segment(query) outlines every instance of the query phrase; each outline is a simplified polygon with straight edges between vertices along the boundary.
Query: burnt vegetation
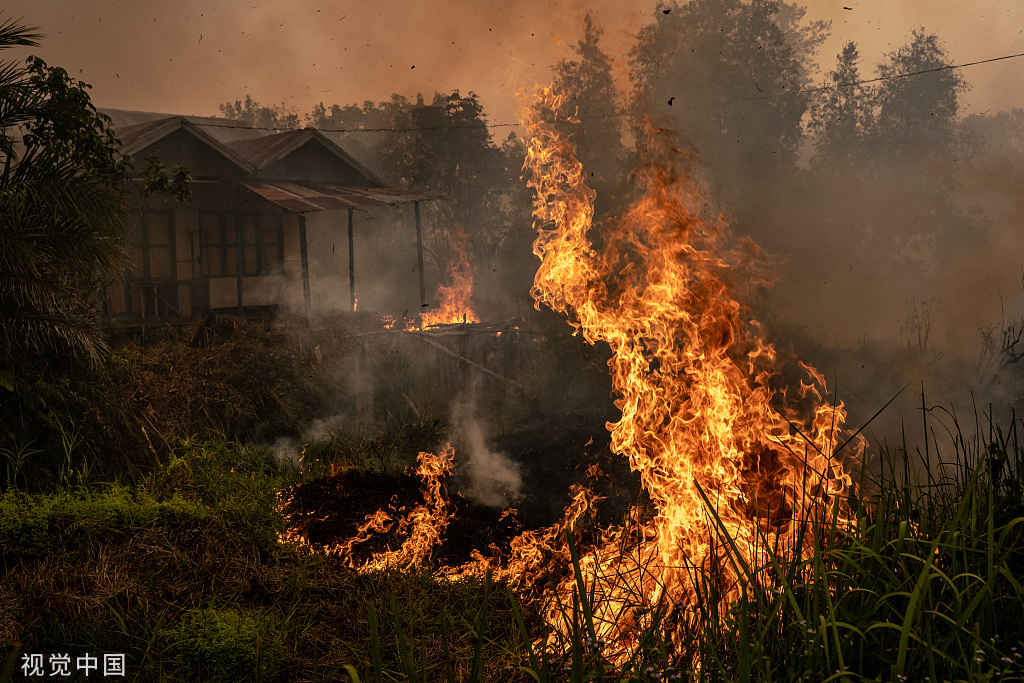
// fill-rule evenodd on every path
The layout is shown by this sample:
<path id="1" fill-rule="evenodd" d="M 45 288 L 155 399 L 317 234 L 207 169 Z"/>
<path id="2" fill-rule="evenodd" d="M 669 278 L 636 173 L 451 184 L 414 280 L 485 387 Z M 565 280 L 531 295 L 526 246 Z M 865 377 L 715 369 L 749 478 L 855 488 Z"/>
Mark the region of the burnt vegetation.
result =
<path id="1" fill-rule="evenodd" d="M 612 523 L 634 532 L 654 514 L 639 477 L 613 449 L 606 425 L 620 418 L 608 375 L 609 347 L 587 344 L 560 316 L 533 308 L 532 196 L 521 174 L 526 145 L 513 134 L 499 140 L 473 92 L 316 107 L 308 113 L 246 99 L 221 106 L 224 117 L 266 128 L 319 127 L 389 183 L 447 197 L 424 207 L 428 261 L 442 269 L 455 231 L 465 231 L 476 272 L 474 308 L 487 321 L 513 322 L 479 358 L 502 357 L 503 380 L 431 347 L 400 331 L 380 337 L 380 319 L 370 314 L 254 321 L 225 316 L 139 333 L 99 329 L 94 312 L 94 284 L 125 266 L 123 164 L 113 130 L 90 103 L 86 86 L 38 60 L 0 68 L 0 313 L 3 317 L 0 374 L 0 642 L 8 647 L 0 681 L 9 680 L 27 652 L 124 652 L 136 680 L 484 680 L 789 681 L 1022 680 L 1024 536 L 1021 345 L 1024 312 L 1004 305 L 999 322 L 966 316 L 989 282 L 972 277 L 979 262 L 1015 280 L 1023 165 L 1024 111 L 963 115 L 969 72 L 953 68 L 940 37 L 918 28 L 888 54 L 865 56 L 850 42 L 822 74 L 814 59 L 830 28 L 807 20 L 800 4 L 764 0 L 708 0 L 658 6 L 628 55 L 607 55 L 597 21 L 585 16 L 573 57 L 554 66 L 552 81 L 578 113 L 565 127 L 595 193 L 592 241 L 598 250 L 611 239 L 604 229 L 636 192 L 632 170 L 654 137 L 678 134 L 687 167 L 715 198 L 700 213 L 763 245 L 776 286 L 748 285 L 746 307 L 784 351 L 823 370 L 871 445 L 850 491 L 851 522 L 807 525 L 806 553 L 772 554 L 770 568 L 739 568 L 735 586 L 702 575 L 698 621 L 682 623 L 663 600 L 646 614 L 629 657 L 614 662 L 595 632 L 600 596 L 579 592 L 556 638 L 544 618 L 543 586 L 583 575 L 578 551 Z M 332 551 L 379 509 L 398 519 L 423 502 L 424 482 L 414 473 L 419 452 L 434 453 L 451 439 L 458 455 L 444 489 L 455 515 L 425 565 L 368 573 L 355 570 L 374 554 L 396 549 L 408 535 L 396 523 L 344 556 Z M 468 562 L 480 551 L 507 560 L 517 535 L 556 526 L 579 486 L 590 486 L 595 504 L 543 557 L 548 566 L 515 590 L 486 574 L 448 581 L 433 570 Z M 480 423 L 489 477 L 514 473 L 492 492 L 504 505 L 481 502 L 479 469 L 459 455 L 475 449 L 468 423 Z M 154 161 L 147 190 L 187 201 L 187 168 L 169 172 Z M 9 21 L 0 26 L 0 47 L 35 43 L 33 32 Z M 767 449 L 747 458 L 751 469 L 774 473 L 782 454 Z M 802 376 L 794 359 L 772 389 L 796 391 Z M 709 539 L 719 558 L 736 560 L 727 533 Z M 741 597 L 723 614 L 717 597 L 740 586 Z M 615 62 L 628 65 L 630 84 L 612 78 Z"/>

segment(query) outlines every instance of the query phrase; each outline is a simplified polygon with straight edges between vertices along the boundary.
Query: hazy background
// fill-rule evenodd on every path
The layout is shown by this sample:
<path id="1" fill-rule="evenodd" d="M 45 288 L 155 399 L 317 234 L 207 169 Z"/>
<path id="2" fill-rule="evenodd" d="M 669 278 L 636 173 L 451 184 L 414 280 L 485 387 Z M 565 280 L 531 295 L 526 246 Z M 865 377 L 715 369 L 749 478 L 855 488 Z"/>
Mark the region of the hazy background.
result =
<path id="1" fill-rule="evenodd" d="M 774 335 L 823 370 L 860 423 L 905 385 L 914 386 L 878 426 L 880 434 L 897 434 L 904 417 L 917 426 L 922 381 L 933 403 L 1010 407 L 1024 403 L 1024 343 L 1012 343 L 1024 326 L 1024 58 L 852 88 L 789 96 L 813 87 L 1024 53 L 1024 4 L 1012 0 L 799 1 L 766 18 L 736 11 L 737 0 L 717 0 L 664 7 L 649 1 L 404 2 L 148 2 L 12 0 L 4 13 L 39 27 L 46 38 L 34 53 L 92 84 L 98 106 L 217 116 L 224 105 L 250 97 L 274 115 L 293 114 L 292 124 L 342 128 L 386 126 L 414 132 L 350 135 L 342 144 L 394 184 L 420 187 L 449 198 L 424 207 L 429 290 L 444 277 L 450 231 L 460 227 L 471 233 L 478 315 L 491 320 L 522 315 L 535 262 L 530 255 L 529 195 L 518 179 L 522 148 L 507 134 L 519 132 L 517 93 L 552 79 L 579 101 L 584 125 L 574 133 L 598 191 L 598 218 L 607 218 L 625 203 L 640 110 L 692 141 L 710 189 L 709 211 L 726 213 L 737 233 L 754 237 L 775 261 L 776 285 L 751 303 Z M 436 123 L 456 129 L 435 134 L 417 129 Z M 851 40 L 857 45 L 842 64 L 836 58 Z M 235 109 L 237 119 L 257 110 Z"/>
<path id="2" fill-rule="evenodd" d="M 66 66 L 94 87 L 94 99 L 100 106 L 199 115 L 217 115 L 219 103 L 249 94 L 264 104 L 285 103 L 306 112 L 319 102 L 357 102 L 388 99 L 393 92 L 410 96 L 454 90 L 477 92 L 492 122 L 515 122 L 518 114 L 514 96 L 519 88 L 550 79 L 550 66 L 570 55 L 585 11 L 593 12 L 597 24 L 605 29 L 606 50 L 620 61 L 639 28 L 649 22 L 656 3 L 636 0 L 519 0 L 510 3 L 424 0 L 374 3 L 321 0 L 180 0 L 131 2 L 127 0 L 7 0 L 3 13 L 40 27 L 47 39 L 33 52 L 52 63 Z M 828 66 L 845 41 L 854 40 L 869 59 L 903 43 L 907 34 L 919 25 L 942 36 L 953 62 L 961 63 L 1024 51 L 1024 5 L 1015 0 L 809 0 L 807 19 L 831 21 L 831 35 L 819 51 L 819 62 Z M 1024 85 L 1019 64 L 1007 62 L 972 68 L 967 107 L 973 112 L 1024 105 Z"/>

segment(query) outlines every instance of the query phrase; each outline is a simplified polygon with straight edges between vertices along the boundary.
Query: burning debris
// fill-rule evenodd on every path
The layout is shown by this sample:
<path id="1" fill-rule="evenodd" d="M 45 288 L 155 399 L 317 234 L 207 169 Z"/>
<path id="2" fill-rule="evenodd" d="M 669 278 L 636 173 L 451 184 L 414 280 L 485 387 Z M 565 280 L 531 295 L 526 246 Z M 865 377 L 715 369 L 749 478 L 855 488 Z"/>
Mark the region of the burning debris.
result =
<path id="1" fill-rule="evenodd" d="M 459 229 L 452 232 L 450 239 L 450 258 L 448 266 L 449 285 L 439 285 L 437 295 L 441 305 L 435 310 L 422 313 L 421 323 L 424 328 L 446 324 L 480 322 L 472 310 L 471 301 L 474 274 L 468 253 L 468 237 L 464 230 Z"/>

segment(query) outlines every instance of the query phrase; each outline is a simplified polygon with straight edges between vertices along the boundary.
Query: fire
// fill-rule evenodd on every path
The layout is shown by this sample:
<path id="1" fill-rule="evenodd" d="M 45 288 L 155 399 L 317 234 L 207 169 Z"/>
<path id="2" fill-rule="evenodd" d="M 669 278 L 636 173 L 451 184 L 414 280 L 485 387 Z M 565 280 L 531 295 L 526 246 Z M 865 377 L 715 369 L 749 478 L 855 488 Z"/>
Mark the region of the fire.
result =
<path id="1" fill-rule="evenodd" d="M 564 102 L 549 89 L 540 92 L 529 122 L 525 174 L 534 191 L 535 253 L 541 260 L 532 291 L 536 303 L 566 314 L 578 334 L 591 344 L 608 343 L 613 355 L 609 363 L 620 420 L 608 424 L 613 452 L 627 458 L 653 503 L 653 513 L 634 509 L 626 525 L 601 530 L 596 540 L 579 549 L 580 576 L 565 570 L 573 565 L 568 539 L 592 515 L 597 497 L 578 486 L 562 520 L 549 528 L 519 534 L 506 553 L 480 554 L 464 566 L 438 568 L 439 575 L 455 579 L 490 571 L 528 602 L 537 601 L 551 630 L 550 645 L 557 646 L 570 636 L 564 616 L 581 593 L 593 596 L 594 627 L 609 662 L 625 662 L 654 613 L 663 608 L 675 643 L 683 643 L 710 585 L 716 585 L 720 614 L 747 591 L 772 584 L 769 550 L 784 556 L 803 553 L 802 532 L 831 520 L 848 521 L 846 493 L 851 481 L 836 450 L 844 432 L 845 409 L 825 401 L 823 376 L 800 362 L 803 378 L 794 392 L 781 379 L 782 361 L 738 297 L 741 288 L 767 284 L 753 242 L 731 238 L 725 219 L 701 215 L 706 202 L 700 185 L 679 164 L 687 159 L 662 131 L 650 131 L 653 144 L 636 173 L 638 196 L 619 217 L 595 227 L 592 190 L 588 188 L 570 140 L 560 134 L 558 125 L 571 120 Z M 345 556 L 376 532 L 407 535 L 400 549 L 374 555 L 359 571 L 425 564 L 453 514 L 443 487 L 454 453 L 448 445 L 439 456 L 420 453 L 424 503 L 400 519 L 382 510 L 368 516 L 352 538 L 334 549 Z M 445 305 L 425 326 L 468 312 L 470 274 L 463 237 L 453 262 L 452 288 L 443 288 Z M 550 584 L 551 568 L 561 568 L 561 583 Z"/>
<path id="2" fill-rule="evenodd" d="M 407 331 L 411 331 L 416 329 L 416 323 L 415 319 L 406 318 L 403 314 L 400 320 L 397 316 L 385 315 L 380 319 L 384 329 L 393 330 L 399 329 Z"/>
<path id="3" fill-rule="evenodd" d="M 724 218 L 706 219 L 700 212 L 705 203 L 699 184 L 677 165 L 683 158 L 661 131 L 651 131 L 655 145 L 636 174 L 641 194 L 620 217 L 600 227 L 600 246 L 591 242 L 594 192 L 588 188 L 570 141 L 559 133 L 557 122 L 571 121 L 564 102 L 549 89 L 540 93 L 529 124 L 526 175 L 535 192 L 534 219 L 539 234 L 533 250 L 541 260 L 532 292 L 536 302 L 569 315 L 573 326 L 589 343 L 606 342 L 614 353 L 609 363 L 621 419 L 610 425 L 613 451 L 626 457 L 655 504 L 655 514 L 631 543 L 623 543 L 622 530 L 609 530 L 605 540 L 580 559 L 597 597 L 599 639 L 626 645 L 639 628 L 641 616 L 666 598 L 682 623 L 697 610 L 698 576 L 724 576 L 724 604 L 739 598 L 742 578 L 726 556 L 730 543 L 742 562 L 756 571 L 768 565 L 765 549 L 792 550 L 801 522 L 817 520 L 832 504 L 842 506 L 850 479 L 833 453 L 845 416 L 842 406 L 829 407 L 822 398 L 824 379 L 808 365 L 797 399 L 815 405 L 809 420 L 788 406 L 791 397 L 771 386 L 779 374 L 776 351 L 731 292 L 740 283 L 765 283 L 757 268 L 757 248 L 751 241 L 731 240 Z M 562 603 L 569 605 L 575 582 L 570 578 L 557 589 Z"/>
<path id="4" fill-rule="evenodd" d="M 594 512 L 594 506 L 600 499 L 587 488 L 577 485 L 573 489 L 573 497 L 566 509 L 562 519 L 553 525 L 536 531 L 526 530 L 511 540 L 508 552 L 502 554 L 492 547 L 494 554 L 488 558 L 478 551 L 473 552 L 473 561 L 458 567 L 442 567 L 440 573 L 449 579 L 457 580 L 491 571 L 494 580 L 503 582 L 515 591 L 520 597 L 528 602 L 538 599 L 544 600 L 548 567 L 553 566 L 566 567 L 572 565 L 566 534 L 577 532 L 579 523 Z M 508 509 L 502 515 L 514 514 L 514 509 Z"/>
<path id="5" fill-rule="evenodd" d="M 453 232 L 450 239 L 451 255 L 448 267 L 448 274 L 451 284 L 447 285 L 439 285 L 437 295 L 441 305 L 436 310 L 422 314 L 421 320 L 424 327 L 467 322 L 479 322 L 472 309 L 470 302 L 473 284 L 473 271 L 468 255 L 468 237 L 462 229 Z"/>
<path id="6" fill-rule="evenodd" d="M 454 514 L 442 479 L 450 474 L 454 451 L 450 445 L 446 445 L 439 455 L 423 452 L 419 453 L 417 474 L 422 480 L 421 492 L 425 500 L 404 516 L 396 519 L 381 509 L 367 516 L 352 538 L 327 549 L 328 553 L 347 558 L 350 566 L 354 566 L 353 547 L 368 540 L 375 534 L 394 532 L 406 537 L 399 549 L 376 553 L 357 569 L 361 572 L 370 572 L 393 568 L 413 567 L 425 565 L 440 541 L 446 527 Z"/>

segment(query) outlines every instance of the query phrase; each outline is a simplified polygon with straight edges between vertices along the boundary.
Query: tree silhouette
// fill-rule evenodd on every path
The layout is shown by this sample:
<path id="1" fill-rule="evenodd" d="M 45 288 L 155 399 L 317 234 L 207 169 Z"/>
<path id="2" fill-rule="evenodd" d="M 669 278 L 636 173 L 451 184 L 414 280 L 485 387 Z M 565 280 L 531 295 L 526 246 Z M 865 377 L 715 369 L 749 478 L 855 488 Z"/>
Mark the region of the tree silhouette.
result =
<path id="1" fill-rule="evenodd" d="M 867 140 L 874 127 L 874 95 L 867 87 L 859 83 L 862 79 L 859 69 L 860 55 L 855 43 L 851 41 L 846 44 L 838 55 L 835 69 L 826 75 L 825 89 L 816 96 L 811 108 L 808 129 L 814 139 L 815 150 L 812 164 L 816 171 L 832 176 L 854 175 L 868 159 Z"/>
<path id="2" fill-rule="evenodd" d="M 808 95 L 798 92 L 810 84 L 812 53 L 823 38 L 824 26 L 817 24 L 802 25 L 802 9 L 770 0 L 711 0 L 681 4 L 671 3 L 659 6 L 654 21 L 639 32 L 637 45 L 631 55 L 639 107 L 647 107 L 656 124 L 670 126 L 694 144 L 720 186 L 764 177 L 766 173 L 787 173 L 794 164 L 803 130 L 801 120 L 809 105 Z"/>
<path id="3" fill-rule="evenodd" d="M 288 130 L 299 128 L 301 123 L 298 112 L 288 108 L 283 104 L 268 107 L 262 105 L 246 95 L 244 101 L 238 100 L 220 104 L 219 108 L 223 116 L 231 120 L 239 121 L 258 128 Z"/>
<path id="4" fill-rule="evenodd" d="M 614 208 L 622 198 L 628 172 L 628 153 L 622 141 L 623 108 L 612 75 L 612 61 L 598 44 L 603 31 L 595 26 L 590 13 L 584 17 L 583 36 L 573 48 L 576 58 L 561 61 L 553 68 L 553 86 L 565 96 L 576 111 L 577 124 L 567 126 L 565 133 L 571 136 L 591 187 L 596 190 L 595 209 L 598 218 Z"/>
<path id="5" fill-rule="evenodd" d="M 899 190 L 875 205 L 877 224 L 889 226 L 888 233 L 894 236 L 896 249 L 905 262 L 921 265 L 932 264 L 982 239 L 982 226 L 968 207 L 963 206 L 959 192 L 961 171 L 970 156 L 973 144 L 960 118 L 961 99 L 969 87 L 958 70 L 950 68 L 951 62 L 938 36 L 919 28 L 912 32 L 906 44 L 888 53 L 878 67 L 878 75 L 885 79 L 877 88 L 875 122 L 869 141 L 877 163 L 872 170 L 881 186 Z"/>
<path id="6" fill-rule="evenodd" d="M 959 70 L 947 68 L 952 65 L 937 35 L 928 33 L 919 28 L 913 31 L 908 43 L 888 53 L 878 67 L 878 75 L 885 79 L 878 87 L 877 98 L 878 111 L 876 133 L 891 160 L 893 173 L 904 173 L 908 168 L 938 161 L 942 163 L 962 155 L 964 140 L 959 118 L 962 97 L 969 88 Z"/>

